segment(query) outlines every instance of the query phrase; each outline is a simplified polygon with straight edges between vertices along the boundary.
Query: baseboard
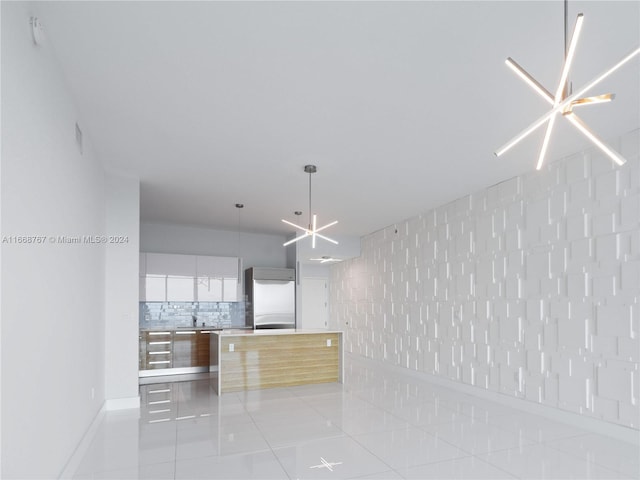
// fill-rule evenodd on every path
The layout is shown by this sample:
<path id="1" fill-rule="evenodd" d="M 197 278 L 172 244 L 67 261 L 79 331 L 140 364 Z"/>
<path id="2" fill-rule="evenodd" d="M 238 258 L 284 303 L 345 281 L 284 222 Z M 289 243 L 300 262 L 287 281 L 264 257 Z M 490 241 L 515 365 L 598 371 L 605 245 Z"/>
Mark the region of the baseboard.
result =
<path id="1" fill-rule="evenodd" d="M 123 398 L 109 399 L 105 401 L 105 410 L 110 411 L 127 409 L 140 408 L 140 399 L 139 395 L 134 397 L 127 397 Z"/>
<path id="2" fill-rule="evenodd" d="M 389 365 L 381 361 L 372 359 L 353 353 L 346 353 L 350 360 L 376 366 L 376 367 L 395 374 L 403 375 L 457 391 L 466 394 L 492 401 L 524 412 L 538 415 L 579 428 L 610 437 L 640 446 L 640 430 L 615 424 L 591 417 L 586 417 L 575 413 L 517 398 L 512 397 L 496 392 L 483 389 L 426 373 L 408 369 L 404 367 Z"/>
<path id="3" fill-rule="evenodd" d="M 86 453 L 90 445 L 94 438 L 99 426 L 103 419 L 106 412 L 105 403 L 103 403 L 100 409 L 93 419 L 77 446 L 58 477 L 60 479 L 68 479 L 73 477 Z"/>
<path id="4" fill-rule="evenodd" d="M 58 478 L 64 479 L 72 478 L 79 466 L 96 434 L 98 427 L 102 421 L 107 411 L 113 411 L 127 409 L 140 408 L 140 396 L 132 397 L 106 400 L 101 407 L 89 426 Z"/>

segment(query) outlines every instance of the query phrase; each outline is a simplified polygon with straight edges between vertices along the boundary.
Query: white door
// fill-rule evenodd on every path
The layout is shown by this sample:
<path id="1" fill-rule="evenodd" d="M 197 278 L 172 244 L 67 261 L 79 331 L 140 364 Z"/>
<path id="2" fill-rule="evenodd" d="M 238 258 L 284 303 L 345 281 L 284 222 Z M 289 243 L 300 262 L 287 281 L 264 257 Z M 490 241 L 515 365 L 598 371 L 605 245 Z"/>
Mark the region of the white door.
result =
<path id="1" fill-rule="evenodd" d="M 326 329 L 328 322 L 328 304 L 327 279 L 323 278 L 301 278 L 301 328 L 308 329 Z"/>

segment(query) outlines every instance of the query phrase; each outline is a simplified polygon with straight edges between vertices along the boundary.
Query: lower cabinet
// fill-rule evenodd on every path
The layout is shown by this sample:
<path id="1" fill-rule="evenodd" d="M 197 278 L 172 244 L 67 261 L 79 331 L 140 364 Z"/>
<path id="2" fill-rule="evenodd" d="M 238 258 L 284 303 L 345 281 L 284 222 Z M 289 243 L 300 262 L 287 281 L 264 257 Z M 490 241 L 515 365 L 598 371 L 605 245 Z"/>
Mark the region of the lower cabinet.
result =
<path id="1" fill-rule="evenodd" d="M 210 332 L 206 330 L 179 330 L 175 331 L 144 331 L 139 333 L 139 371 L 146 371 L 160 369 L 200 367 L 209 367 Z"/>
<path id="2" fill-rule="evenodd" d="M 209 367 L 210 351 L 210 335 L 209 331 L 198 331 L 196 347 L 196 366 Z"/>
<path id="3" fill-rule="evenodd" d="M 144 369 L 148 370 L 170 368 L 172 367 L 172 339 L 173 335 L 171 331 L 151 331 L 144 332 L 145 342 L 145 348 Z"/>
<path id="4" fill-rule="evenodd" d="M 173 368 L 181 368 L 195 366 L 194 362 L 196 358 L 196 353 L 197 331 L 191 331 L 178 331 L 174 332 L 173 343 Z"/>

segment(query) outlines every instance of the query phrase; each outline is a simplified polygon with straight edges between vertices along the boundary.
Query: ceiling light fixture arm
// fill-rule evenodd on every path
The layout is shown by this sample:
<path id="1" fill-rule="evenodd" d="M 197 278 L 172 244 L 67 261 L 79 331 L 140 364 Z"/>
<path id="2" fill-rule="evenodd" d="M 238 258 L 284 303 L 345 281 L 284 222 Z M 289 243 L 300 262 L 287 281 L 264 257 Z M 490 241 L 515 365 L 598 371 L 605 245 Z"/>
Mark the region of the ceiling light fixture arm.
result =
<path id="1" fill-rule="evenodd" d="M 577 92 L 570 95 L 556 106 L 533 122 L 495 152 L 495 156 L 500 156 L 510 149 L 541 126 L 553 115 L 568 107 L 573 101 L 578 99 L 585 93 L 620 68 L 633 59 L 636 55 L 640 54 L 640 47 L 635 49 L 626 55 L 618 62 L 613 66 L 594 78 L 584 87 Z"/>
<path id="2" fill-rule="evenodd" d="M 311 194 L 311 174 L 316 173 L 317 169 L 315 165 L 305 165 L 304 171 L 309 174 L 309 220 L 308 227 L 306 228 L 283 219 L 281 221 L 304 232 L 303 234 L 284 243 L 283 246 L 287 246 L 307 237 L 311 237 L 312 241 L 312 248 L 315 248 L 317 237 L 335 244 L 338 244 L 338 242 L 318 233 L 323 230 L 338 223 L 338 221 L 335 221 L 321 227 L 317 227 L 317 215 L 312 213 Z M 294 212 L 298 215 L 302 212 Z"/>
<path id="3" fill-rule="evenodd" d="M 564 54 L 565 64 L 567 58 L 569 46 L 568 43 L 568 0 L 564 0 Z M 563 91 L 562 98 L 566 98 L 570 92 L 568 85 L 568 78 L 565 82 Z"/>
<path id="4" fill-rule="evenodd" d="M 578 40 L 584 20 L 583 13 L 578 14 L 572 37 L 568 40 L 568 0 L 564 0 L 564 49 L 565 59 L 557 89 L 554 96 L 509 56 L 506 61 L 507 66 L 529 85 L 533 90 L 550 103 L 552 108 L 505 144 L 495 151 L 495 156 L 500 156 L 533 132 L 546 123 L 546 129 L 536 168 L 540 169 L 542 165 L 556 118 L 560 114 L 565 118 L 579 131 L 618 165 L 624 164 L 626 159 L 596 136 L 588 127 L 573 111 L 574 106 L 592 105 L 611 101 L 615 98 L 614 94 L 595 95 L 591 97 L 581 98 L 579 97 L 631 60 L 640 53 L 640 48 L 636 48 L 612 67 L 593 79 L 577 93 L 573 93 L 572 85 L 568 78 L 569 71 L 575 54 Z"/>

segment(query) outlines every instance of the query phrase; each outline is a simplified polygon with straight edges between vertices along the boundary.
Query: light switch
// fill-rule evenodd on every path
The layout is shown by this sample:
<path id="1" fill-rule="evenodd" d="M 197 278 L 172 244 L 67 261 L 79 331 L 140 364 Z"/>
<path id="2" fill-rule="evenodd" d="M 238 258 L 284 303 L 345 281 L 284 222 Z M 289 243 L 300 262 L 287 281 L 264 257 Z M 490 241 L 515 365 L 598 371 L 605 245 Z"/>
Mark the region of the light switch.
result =
<path id="1" fill-rule="evenodd" d="M 232 342 L 230 345 L 229 343 L 229 352 L 234 352 L 235 348 L 235 346 Z"/>
<path id="2" fill-rule="evenodd" d="M 333 344 L 332 343 L 331 339 L 327 339 L 326 342 L 327 347 L 329 347 Z"/>

